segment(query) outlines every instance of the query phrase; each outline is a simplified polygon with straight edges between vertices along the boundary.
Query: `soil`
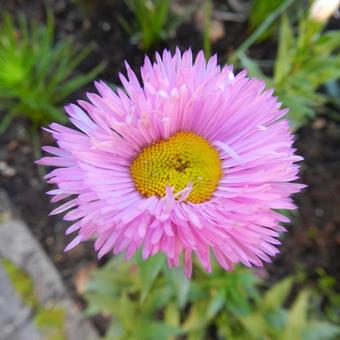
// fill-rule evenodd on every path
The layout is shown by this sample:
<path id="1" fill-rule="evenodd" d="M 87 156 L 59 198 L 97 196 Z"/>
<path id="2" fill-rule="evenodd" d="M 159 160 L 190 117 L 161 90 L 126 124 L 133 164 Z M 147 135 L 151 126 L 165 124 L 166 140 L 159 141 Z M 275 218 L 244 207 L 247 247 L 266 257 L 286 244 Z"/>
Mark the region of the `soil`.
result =
<path id="1" fill-rule="evenodd" d="M 275 279 L 291 273 L 304 272 L 309 278 L 311 282 L 317 277 L 316 272 L 322 268 L 325 272 L 334 277 L 339 281 L 340 277 L 340 261 L 337 250 L 339 249 L 340 241 L 339 227 L 340 223 L 340 180 L 339 176 L 340 166 L 340 151 L 339 147 L 340 135 L 340 124 L 326 117 L 318 117 L 315 121 L 300 129 L 297 133 L 296 145 L 298 154 L 305 158 L 301 165 L 301 182 L 307 184 L 307 188 L 294 198 L 299 209 L 293 218 L 293 224 L 287 227 L 288 231 L 283 237 L 281 253 L 270 267 L 269 271 Z"/>
<path id="2" fill-rule="evenodd" d="M 301 172 L 302 181 L 309 187 L 295 197 L 299 210 L 283 238 L 281 252 L 272 265 L 266 266 L 272 282 L 286 275 L 303 270 L 311 281 L 315 278 L 317 268 L 322 268 L 329 274 L 339 279 L 340 267 L 340 260 L 335 251 L 340 242 L 340 236 L 337 228 L 340 224 L 340 149 L 338 145 L 340 138 L 339 123 L 325 115 L 308 124 L 297 132 L 296 146 L 299 154 L 305 158 Z M 82 244 L 65 254 L 63 250 L 71 238 L 63 234 L 66 226 L 59 216 L 55 217 L 47 216 L 53 208 L 44 192 L 50 189 L 41 178 L 41 172 L 33 162 L 38 156 L 34 154 L 34 150 L 29 133 L 29 125 L 28 121 L 17 119 L 0 138 L 0 186 L 7 191 L 17 211 L 30 226 L 33 234 L 41 243 L 59 270 L 71 292 L 76 296 L 75 285 L 75 275 L 80 269 L 98 262 L 91 243 Z M 131 14 L 122 1 L 88 1 L 84 0 L 32 1 L 18 0 L 6 1 L 0 0 L 0 8 L 16 13 L 18 8 L 27 15 L 40 20 L 44 18 L 46 2 L 52 8 L 56 19 L 56 30 L 58 38 L 71 34 L 82 47 L 94 42 L 95 48 L 90 58 L 80 68 L 79 72 L 86 72 L 104 59 L 107 63 L 106 70 L 98 77 L 111 83 L 119 83 L 118 72 L 123 71 L 125 58 L 136 71 L 143 62 L 144 54 L 137 46 L 132 44 L 116 19 L 117 12 L 126 18 L 131 18 Z M 175 34 L 167 43 L 160 43 L 155 49 L 166 47 L 173 50 L 177 44 L 182 50 L 190 46 L 195 53 L 202 47 L 202 35 L 193 22 L 196 18 L 192 18 L 192 22 L 180 24 Z M 243 23 L 229 23 L 224 25 L 226 34 L 213 45 L 213 51 L 217 52 L 222 62 L 226 61 L 226 56 L 241 43 L 247 31 Z M 41 132 L 40 143 L 45 145 L 54 143 L 49 136 Z M 259 49 L 267 49 L 270 56 L 272 50 L 273 42 L 262 44 Z M 84 98 L 84 91 L 75 94 L 70 100 Z M 266 55 L 255 51 L 254 55 Z M 86 90 L 94 89 L 91 84 Z"/>

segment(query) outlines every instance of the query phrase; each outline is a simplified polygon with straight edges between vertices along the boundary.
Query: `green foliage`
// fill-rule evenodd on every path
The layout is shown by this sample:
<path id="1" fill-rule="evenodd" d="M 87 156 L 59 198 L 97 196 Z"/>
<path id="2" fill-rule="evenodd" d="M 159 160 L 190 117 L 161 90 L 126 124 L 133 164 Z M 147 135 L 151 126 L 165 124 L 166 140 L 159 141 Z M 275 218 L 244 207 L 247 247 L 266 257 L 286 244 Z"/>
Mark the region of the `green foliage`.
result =
<path id="1" fill-rule="evenodd" d="M 292 287 L 292 278 L 286 278 L 261 294 L 260 279 L 246 268 L 238 268 L 233 272 L 226 272 L 215 265 L 211 274 L 207 274 L 197 266 L 192 279 L 187 281 L 180 269 L 167 270 L 164 255 L 157 255 L 147 261 L 142 261 L 139 255 L 134 261 L 124 262 L 122 257 L 116 257 L 103 267 L 94 271 L 85 295 L 88 304 L 87 315 L 95 315 L 99 313 L 111 318 L 111 325 L 106 335 L 106 339 L 176 339 L 184 337 L 190 340 L 211 339 L 211 331 L 220 339 L 272 339 L 276 340 L 307 339 L 313 329 L 312 339 L 333 339 L 340 329 L 326 322 L 311 319 L 308 312 L 310 308 L 309 292 L 303 289 L 288 310 L 285 306 Z"/>
<path id="2" fill-rule="evenodd" d="M 260 338 L 276 339 L 280 340 L 303 339 L 333 339 L 339 332 L 339 328 L 329 323 L 319 321 L 309 320 L 308 316 L 309 302 L 309 297 L 310 293 L 306 290 L 301 291 L 289 310 L 282 307 L 291 289 L 292 281 L 288 278 L 276 284 L 265 293 L 263 299 L 259 300 L 258 304 L 254 312 L 242 319 L 242 323 L 251 335 L 253 339 Z"/>
<path id="3" fill-rule="evenodd" d="M 159 339 L 165 336 L 174 336 L 180 334 L 181 330 L 173 323 L 167 323 L 161 318 L 156 318 L 157 313 L 168 303 L 175 300 L 178 292 L 175 289 L 175 284 L 163 285 L 165 279 L 170 279 L 164 277 L 160 280 L 159 275 L 164 263 L 164 258 L 161 256 L 156 256 L 149 261 L 145 262 L 146 266 L 141 266 L 142 261 L 139 257 L 136 262 L 129 265 L 126 264 L 120 256 L 107 264 L 104 268 L 96 270 L 93 276 L 93 280 L 89 285 L 86 297 L 89 303 L 87 314 L 91 316 L 100 312 L 104 314 L 115 318 L 107 334 L 107 339 Z M 170 308 L 167 312 L 168 321 L 173 319 Z M 185 279 L 181 278 L 183 284 Z M 181 282 L 176 282 L 177 286 Z"/>
<path id="4" fill-rule="evenodd" d="M 44 335 L 45 340 L 62 340 L 66 339 L 65 332 L 65 311 L 61 308 L 51 307 L 49 308 L 38 308 L 34 317 L 34 321 L 37 326 Z"/>
<path id="5" fill-rule="evenodd" d="M 265 80 L 268 87 L 273 87 L 283 104 L 290 109 L 289 117 L 294 127 L 297 128 L 305 123 L 307 119 L 313 117 L 317 108 L 322 108 L 327 101 L 327 96 L 317 90 L 322 86 L 329 82 L 340 78 L 340 54 L 338 53 L 340 46 L 340 31 L 328 31 L 324 32 L 322 23 L 316 22 L 305 16 L 300 19 L 298 29 L 296 34 L 287 17 L 283 16 L 281 22 L 278 51 L 274 65 L 273 75 L 271 78 L 264 75 L 258 65 L 244 54 L 240 54 L 240 59 L 243 66 L 248 68 L 250 75 L 256 76 Z"/>
<path id="6" fill-rule="evenodd" d="M 0 132 L 4 131 L 15 116 L 22 115 L 30 119 L 34 127 L 54 121 L 61 122 L 65 121 L 65 115 L 59 107 L 70 94 L 92 80 L 103 69 L 104 64 L 99 65 L 87 74 L 74 75 L 76 68 L 89 54 L 93 47 L 89 46 L 81 51 L 75 47 L 75 42 L 70 37 L 54 44 L 54 31 L 55 27 L 53 15 L 48 14 L 46 26 L 40 25 L 34 21 L 29 21 L 22 15 L 18 15 L 17 26 L 11 16 L 5 13 L 2 17 L 0 28 L 0 109 L 5 111 L 6 115 L 0 123 Z"/>
<path id="7" fill-rule="evenodd" d="M 52 305 L 44 306 L 40 304 L 35 295 L 33 281 L 27 274 L 8 260 L 4 258 L 0 258 L 0 262 L 3 266 L 16 291 L 21 298 L 23 303 L 34 311 L 34 321 L 37 326 L 44 336 L 44 339 L 49 340 L 61 340 L 65 339 L 65 311 L 61 308 L 56 307 Z"/>
<path id="8" fill-rule="evenodd" d="M 254 32 L 256 28 L 258 28 L 269 15 L 273 12 L 281 5 L 286 1 L 284 0 L 273 0 L 269 1 L 257 0 L 253 0 L 252 3 L 251 12 L 249 18 L 249 28 L 250 32 Z M 272 33 L 275 27 L 275 23 L 272 23 L 265 32 L 264 32 L 259 36 L 258 41 L 266 40 Z"/>
<path id="9" fill-rule="evenodd" d="M 268 15 L 250 36 L 242 42 L 242 43 L 232 55 L 230 56 L 229 61 L 230 64 L 235 64 L 248 49 L 265 34 L 270 27 L 274 24 L 281 15 L 293 4 L 295 0 L 286 0 L 272 12 Z"/>
<path id="10" fill-rule="evenodd" d="M 337 279 L 327 274 L 325 270 L 321 268 L 316 269 L 317 278 L 316 282 L 316 286 L 321 295 L 324 299 L 325 309 L 325 313 L 328 319 L 340 325 L 340 294 L 337 288 Z"/>
<path id="11" fill-rule="evenodd" d="M 174 23 L 171 19 L 170 12 L 170 8 L 171 0 L 124 0 L 134 15 L 135 21 L 131 24 L 121 16 L 117 18 L 122 26 L 131 37 L 133 41 L 139 42 L 141 46 L 144 50 L 148 50 L 161 40 L 165 39 L 168 35 L 168 33 Z"/>
<path id="12" fill-rule="evenodd" d="M 24 272 L 18 268 L 8 260 L 4 258 L 0 258 L 0 262 L 3 266 L 16 291 L 21 297 L 24 303 L 31 308 L 35 306 L 37 303 L 35 296 L 34 297 L 33 283 L 29 276 Z"/>

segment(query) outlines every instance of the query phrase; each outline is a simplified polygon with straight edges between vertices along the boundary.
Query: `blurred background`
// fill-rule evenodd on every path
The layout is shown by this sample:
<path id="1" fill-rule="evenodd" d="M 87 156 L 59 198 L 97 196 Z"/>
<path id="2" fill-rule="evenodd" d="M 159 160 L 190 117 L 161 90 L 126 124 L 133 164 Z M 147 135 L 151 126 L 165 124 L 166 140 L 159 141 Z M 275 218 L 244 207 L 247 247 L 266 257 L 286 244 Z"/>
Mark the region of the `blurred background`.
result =
<path id="1" fill-rule="evenodd" d="M 0 339 L 174 339 L 336 339 L 339 335 L 340 307 L 339 284 L 340 160 L 340 23 L 337 0 L 306 1 L 302 0 L 100 0 L 0 0 Z M 137 255 L 131 262 L 109 256 L 98 261 L 91 243 L 83 243 L 67 253 L 62 252 L 72 237 L 63 235 L 67 225 L 60 216 L 47 216 L 53 208 L 45 192 L 52 189 L 43 181 L 44 171 L 32 162 L 40 157 L 40 145 L 53 145 L 52 138 L 40 128 L 52 122 L 68 123 L 62 106 L 67 103 L 86 98 L 86 91 L 94 91 L 93 79 L 102 79 L 114 88 L 119 85 L 118 72 L 124 72 L 125 59 L 137 74 L 146 54 L 153 58 L 155 52 L 166 48 L 172 51 L 178 46 L 182 51 L 190 47 L 195 54 L 203 48 L 206 58 L 216 53 L 220 64 L 233 63 L 237 71 L 247 67 L 250 75 L 263 79 L 289 110 L 288 118 L 295 133 L 297 153 L 305 158 L 301 165 L 301 182 L 309 186 L 294 198 L 299 210 L 288 214 L 292 221 L 282 237 L 281 253 L 271 263 L 260 269 L 247 269 L 240 266 L 232 274 L 215 267 L 213 274 L 206 274 L 197 266 L 190 282 L 184 278 L 181 270 L 168 271 L 160 254 L 143 263 Z"/>

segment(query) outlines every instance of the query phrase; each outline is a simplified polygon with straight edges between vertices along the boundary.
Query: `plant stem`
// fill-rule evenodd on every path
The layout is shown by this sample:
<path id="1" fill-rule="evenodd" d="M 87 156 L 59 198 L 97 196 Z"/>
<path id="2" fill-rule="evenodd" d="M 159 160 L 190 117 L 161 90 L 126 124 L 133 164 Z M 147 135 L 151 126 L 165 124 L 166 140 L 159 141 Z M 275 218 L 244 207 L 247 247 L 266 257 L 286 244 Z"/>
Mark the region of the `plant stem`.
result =
<path id="1" fill-rule="evenodd" d="M 204 17 L 203 38 L 203 46 L 205 58 L 208 59 L 211 55 L 211 46 L 210 33 L 211 23 L 212 9 L 212 5 L 211 0 L 205 0 L 203 11 L 204 11 Z"/>

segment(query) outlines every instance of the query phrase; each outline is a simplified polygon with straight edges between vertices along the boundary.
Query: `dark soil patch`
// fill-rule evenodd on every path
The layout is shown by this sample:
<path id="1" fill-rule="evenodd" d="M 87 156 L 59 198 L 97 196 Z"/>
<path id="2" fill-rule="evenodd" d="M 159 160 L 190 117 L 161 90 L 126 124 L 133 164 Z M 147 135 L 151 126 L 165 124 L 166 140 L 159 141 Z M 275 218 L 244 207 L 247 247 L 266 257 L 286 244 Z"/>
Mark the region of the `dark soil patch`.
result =
<path id="1" fill-rule="evenodd" d="M 299 209 L 294 220 L 294 224 L 288 228 L 288 232 L 283 239 L 282 253 L 270 268 L 270 272 L 275 276 L 281 277 L 292 272 L 304 271 L 311 279 L 315 278 L 315 273 L 318 268 L 322 268 L 330 275 L 334 276 L 339 282 L 340 276 L 340 260 L 338 253 L 340 242 L 339 226 L 340 222 L 340 179 L 339 175 L 340 167 L 340 151 L 339 147 L 340 137 L 340 129 L 339 124 L 333 121 L 319 118 L 315 122 L 301 129 L 298 133 L 298 138 L 296 144 L 299 154 L 304 157 L 301 170 L 301 181 L 309 186 L 303 192 L 297 195 L 295 199 Z"/>
<path id="2" fill-rule="evenodd" d="M 34 160 L 37 158 L 34 154 L 34 150 L 27 132 L 27 124 L 22 121 L 16 121 L 6 133 L 0 136 L 0 187 L 6 190 L 14 206 L 15 211 L 20 214 L 30 227 L 33 234 L 38 239 L 60 271 L 63 278 L 72 286 L 72 282 L 73 276 L 77 270 L 90 261 L 96 261 L 96 257 L 90 244 L 83 244 L 79 247 L 65 254 L 63 250 L 72 237 L 66 237 L 64 233 L 66 225 L 59 216 L 48 216 L 50 211 L 56 206 L 49 203 L 49 197 L 44 193 L 51 189 L 41 178 L 43 174 L 39 168 L 34 164 Z M 47 134 L 43 134 L 41 137 L 42 144 L 50 144 L 53 142 Z"/>

